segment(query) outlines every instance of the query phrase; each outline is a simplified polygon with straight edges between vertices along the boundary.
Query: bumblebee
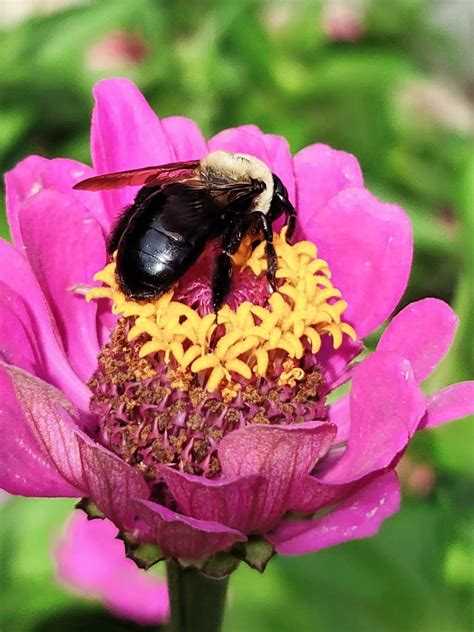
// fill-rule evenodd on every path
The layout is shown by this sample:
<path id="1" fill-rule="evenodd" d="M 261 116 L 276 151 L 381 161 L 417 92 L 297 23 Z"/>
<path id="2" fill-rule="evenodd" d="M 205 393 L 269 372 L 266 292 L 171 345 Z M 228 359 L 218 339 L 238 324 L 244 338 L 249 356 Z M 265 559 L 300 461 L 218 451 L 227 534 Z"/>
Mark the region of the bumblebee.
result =
<path id="1" fill-rule="evenodd" d="M 220 251 L 216 258 L 211 283 L 213 308 L 216 313 L 223 304 L 232 286 L 233 262 L 231 256 L 236 253 L 244 237 L 250 235 L 265 242 L 267 262 L 267 279 L 274 289 L 277 260 L 273 243 L 272 223 L 284 214 L 287 227 L 287 239 L 291 239 L 296 226 L 296 212 L 288 198 L 288 192 L 280 179 L 258 158 L 245 154 L 215 151 L 200 160 L 173 163 L 96 176 L 75 184 L 75 189 L 95 191 L 141 185 L 132 205 L 125 209 L 114 226 L 109 237 L 108 248 L 110 254 L 116 251 L 116 273 L 120 288 L 129 298 L 139 301 L 153 299 L 168 291 L 184 274 L 201 255 L 209 241 L 218 238 L 220 242 Z"/>

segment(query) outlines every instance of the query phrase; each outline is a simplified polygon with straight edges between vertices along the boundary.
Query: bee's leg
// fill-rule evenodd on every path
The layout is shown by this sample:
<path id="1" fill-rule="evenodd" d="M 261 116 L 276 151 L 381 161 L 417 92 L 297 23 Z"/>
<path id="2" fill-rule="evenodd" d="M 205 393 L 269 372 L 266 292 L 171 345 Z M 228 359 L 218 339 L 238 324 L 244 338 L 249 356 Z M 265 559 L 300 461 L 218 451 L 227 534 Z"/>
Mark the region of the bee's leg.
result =
<path id="1" fill-rule="evenodd" d="M 285 220 L 287 227 L 286 239 L 290 242 L 294 234 L 296 227 L 296 218 L 297 216 L 296 211 L 292 204 L 289 201 L 285 206 Z"/>
<path id="2" fill-rule="evenodd" d="M 223 251 L 218 257 L 215 264 L 212 281 L 212 303 L 213 309 L 216 314 L 222 306 L 231 288 L 233 269 L 233 263 L 229 254 Z"/>
<path id="3" fill-rule="evenodd" d="M 224 302 L 231 289 L 233 269 L 233 262 L 230 255 L 235 254 L 239 247 L 242 237 L 242 229 L 239 223 L 232 223 L 222 237 L 221 244 L 223 251 L 218 257 L 214 269 L 212 281 L 212 302 L 214 311 L 216 314 Z"/>
<path id="4" fill-rule="evenodd" d="M 273 232 L 271 223 L 266 215 L 262 213 L 258 213 L 258 221 L 261 227 L 266 244 L 265 247 L 265 251 L 267 259 L 267 278 L 273 290 L 276 290 L 276 280 L 277 258 L 273 242 Z"/>

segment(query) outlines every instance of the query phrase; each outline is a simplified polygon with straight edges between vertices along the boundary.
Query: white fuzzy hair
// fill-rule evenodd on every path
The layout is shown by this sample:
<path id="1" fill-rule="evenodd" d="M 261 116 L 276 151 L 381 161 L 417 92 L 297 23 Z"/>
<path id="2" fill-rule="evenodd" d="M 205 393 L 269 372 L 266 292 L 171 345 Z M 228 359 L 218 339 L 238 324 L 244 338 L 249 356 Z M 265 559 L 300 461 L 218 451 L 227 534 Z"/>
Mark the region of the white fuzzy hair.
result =
<path id="1" fill-rule="evenodd" d="M 238 153 L 232 153 L 219 150 L 210 153 L 201 160 L 199 168 L 202 177 L 212 181 L 219 180 L 223 181 L 248 182 L 252 180 L 258 180 L 263 182 L 266 188 L 254 199 L 252 211 L 259 212 L 266 214 L 269 210 L 273 194 L 273 179 L 272 174 L 268 167 L 259 159 L 250 155 Z"/>

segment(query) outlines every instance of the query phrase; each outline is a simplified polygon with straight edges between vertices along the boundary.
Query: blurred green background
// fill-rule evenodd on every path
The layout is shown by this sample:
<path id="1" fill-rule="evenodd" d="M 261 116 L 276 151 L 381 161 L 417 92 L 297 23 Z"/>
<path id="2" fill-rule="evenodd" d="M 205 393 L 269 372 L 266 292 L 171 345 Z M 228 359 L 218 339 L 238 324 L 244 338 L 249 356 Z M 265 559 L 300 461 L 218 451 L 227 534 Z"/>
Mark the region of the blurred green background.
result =
<path id="1" fill-rule="evenodd" d="M 468 2 L 424 0 L 350 0 L 268 2 L 253 0 L 173 0 L 104 0 L 94 3 L 55 1 L 4 0 L 0 8 L 0 161 L 3 172 L 29 153 L 71 157 L 88 163 L 91 86 L 101 77 L 121 75 L 135 80 L 160 116 L 179 114 L 194 118 L 207 136 L 234 124 L 255 123 L 265 131 L 285 135 L 294 152 L 312 142 L 325 142 L 355 154 L 360 160 L 369 188 L 383 199 L 404 205 L 414 223 L 416 247 L 413 275 L 403 302 L 430 295 L 450 301 L 462 319 L 454 347 L 426 387 L 428 391 L 474 375 L 474 199 L 473 115 L 469 98 L 474 94 L 473 58 L 466 36 L 474 18 Z M 418 436 L 399 470 L 405 492 L 402 512 L 385 524 L 377 537 L 299 558 L 273 559 L 263 577 L 242 566 L 232 578 L 225 632 L 347 631 L 466 632 L 473 629 L 472 610 L 474 559 L 474 440 L 472 424 L 468 420 Z M 0 531 L 2 596 L 0 627 L 3 632 L 72 630 L 135 630 L 134 624 L 113 619 L 99 604 L 72 595 L 55 581 L 49 549 L 74 504 L 70 501 L 11 498 L 3 502 Z M 0 230 L 7 237 L 7 228 L 1 211 Z"/>

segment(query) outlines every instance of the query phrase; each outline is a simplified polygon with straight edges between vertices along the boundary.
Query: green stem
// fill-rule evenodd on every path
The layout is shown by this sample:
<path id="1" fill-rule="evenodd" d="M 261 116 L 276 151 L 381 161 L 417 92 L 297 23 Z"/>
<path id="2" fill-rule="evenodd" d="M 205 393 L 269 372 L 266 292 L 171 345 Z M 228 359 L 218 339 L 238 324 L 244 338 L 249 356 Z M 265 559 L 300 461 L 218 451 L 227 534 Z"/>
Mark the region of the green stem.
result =
<path id="1" fill-rule="evenodd" d="M 220 632 L 223 620 L 228 579 L 211 579 L 199 573 L 196 569 L 188 568 L 183 569 L 171 559 L 167 564 L 168 587 L 171 605 L 171 617 L 170 632 Z"/>

